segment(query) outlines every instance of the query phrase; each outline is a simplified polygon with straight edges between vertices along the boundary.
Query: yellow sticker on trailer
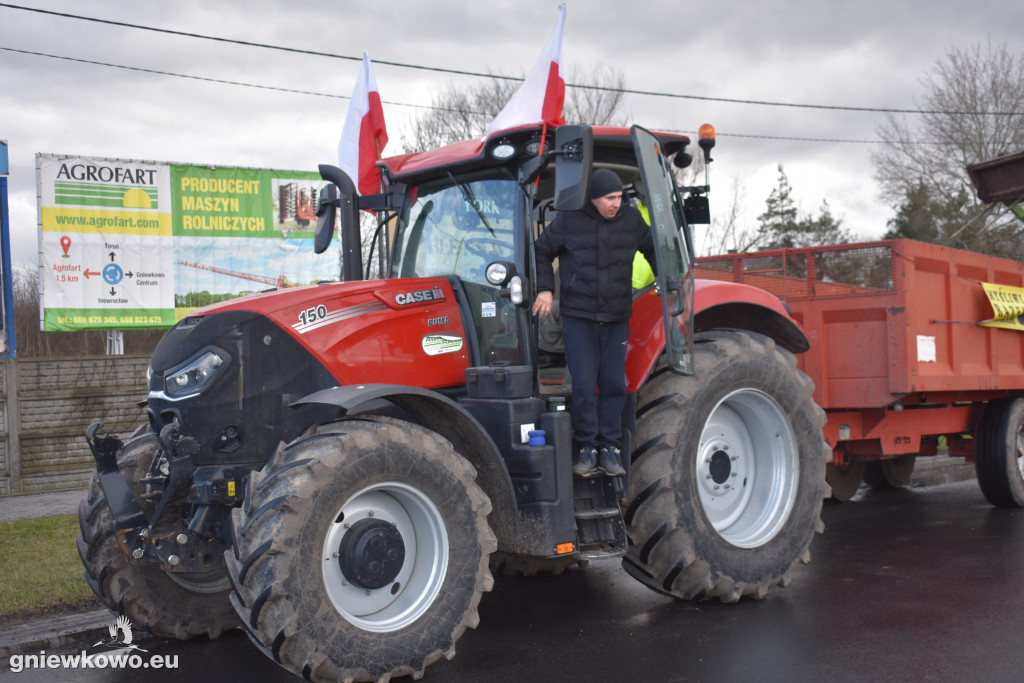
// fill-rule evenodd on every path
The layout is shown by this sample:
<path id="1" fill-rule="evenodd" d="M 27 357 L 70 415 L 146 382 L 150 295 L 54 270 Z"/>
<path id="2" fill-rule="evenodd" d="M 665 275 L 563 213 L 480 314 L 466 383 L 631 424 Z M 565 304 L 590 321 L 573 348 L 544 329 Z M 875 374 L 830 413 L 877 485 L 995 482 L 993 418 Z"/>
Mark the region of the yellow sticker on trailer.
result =
<path id="1" fill-rule="evenodd" d="M 982 326 L 1020 330 L 1024 330 L 1024 288 L 983 282 L 981 284 L 993 309 L 993 318 L 980 322 Z"/>

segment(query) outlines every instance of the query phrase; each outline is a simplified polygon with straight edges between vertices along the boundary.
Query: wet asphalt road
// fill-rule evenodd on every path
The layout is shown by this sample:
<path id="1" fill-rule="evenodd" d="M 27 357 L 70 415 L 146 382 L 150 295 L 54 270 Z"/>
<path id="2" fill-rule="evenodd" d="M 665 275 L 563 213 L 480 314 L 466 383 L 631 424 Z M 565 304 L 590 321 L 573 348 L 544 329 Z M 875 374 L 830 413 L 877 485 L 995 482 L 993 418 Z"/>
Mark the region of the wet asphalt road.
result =
<path id="1" fill-rule="evenodd" d="M 1024 510 L 995 509 L 987 504 L 973 480 L 957 483 L 883 494 L 867 491 L 845 505 L 825 505 L 826 532 L 812 544 L 812 563 L 798 570 L 789 588 L 773 590 L 764 601 L 745 600 L 735 605 L 679 602 L 654 594 L 627 576 L 616 561 L 595 562 L 559 577 L 502 577 L 481 603 L 481 627 L 462 636 L 454 660 L 429 666 L 424 680 L 439 683 L 550 681 L 571 679 L 593 681 L 1024 681 L 1024 525 Z M 240 633 L 215 641 L 180 643 L 153 639 L 140 644 L 152 654 L 178 654 L 178 671 L 38 671 L 0 674 L 1 681 L 168 681 L 190 683 L 234 681 L 297 681 L 262 656 Z"/>

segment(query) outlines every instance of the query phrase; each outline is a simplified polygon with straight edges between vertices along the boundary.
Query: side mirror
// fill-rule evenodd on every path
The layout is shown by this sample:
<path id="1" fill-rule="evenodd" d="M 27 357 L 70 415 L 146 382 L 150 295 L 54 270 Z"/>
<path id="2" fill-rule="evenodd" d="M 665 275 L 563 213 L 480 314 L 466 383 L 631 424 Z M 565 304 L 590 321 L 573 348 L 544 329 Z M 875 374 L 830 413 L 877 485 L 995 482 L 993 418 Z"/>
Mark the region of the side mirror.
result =
<path id="1" fill-rule="evenodd" d="M 322 163 L 318 168 L 322 178 L 337 187 L 328 186 L 321 191 L 321 207 L 318 207 L 318 218 L 314 241 L 315 253 L 322 253 L 330 244 L 335 223 L 335 216 L 340 214 L 342 245 L 342 276 L 345 281 L 362 280 L 361 248 L 358 193 L 352 179 L 340 168 Z M 327 199 L 324 203 L 325 192 Z"/>
<path id="2" fill-rule="evenodd" d="M 337 186 L 330 184 L 321 189 L 317 209 L 318 218 L 314 236 L 314 251 L 318 254 L 323 253 L 328 247 L 332 239 L 336 220 L 339 197 Z"/>
<path id="3" fill-rule="evenodd" d="M 694 195 L 684 199 L 683 204 L 684 216 L 687 223 L 691 225 L 696 224 L 711 224 L 709 201 L 707 196 L 703 195 Z"/>
<path id="4" fill-rule="evenodd" d="M 556 159 L 555 197 L 554 206 L 557 211 L 573 211 L 582 209 L 587 199 L 593 155 L 593 134 L 590 126 L 574 125 L 558 127 L 555 134 L 555 148 L 551 153 Z"/>

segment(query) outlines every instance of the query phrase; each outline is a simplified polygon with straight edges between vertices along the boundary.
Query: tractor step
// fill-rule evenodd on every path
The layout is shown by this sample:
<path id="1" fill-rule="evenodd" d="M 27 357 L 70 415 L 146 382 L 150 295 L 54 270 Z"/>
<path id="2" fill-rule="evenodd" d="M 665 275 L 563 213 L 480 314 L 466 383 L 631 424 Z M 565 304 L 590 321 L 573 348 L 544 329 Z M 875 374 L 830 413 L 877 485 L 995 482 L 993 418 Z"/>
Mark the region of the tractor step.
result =
<path id="1" fill-rule="evenodd" d="M 586 547 L 580 547 L 580 558 L 590 560 L 614 559 L 624 556 L 626 552 L 625 548 L 603 546 L 590 548 Z"/>
<path id="2" fill-rule="evenodd" d="M 597 477 L 574 477 L 574 511 L 578 543 L 581 553 L 587 557 L 610 557 L 620 551 L 624 552 L 626 548 L 625 526 L 618 503 L 619 496 L 615 478 L 601 476 Z"/>
<path id="3" fill-rule="evenodd" d="M 596 508 L 582 511 L 576 511 L 575 515 L 577 520 L 606 519 L 615 519 L 621 516 L 621 511 L 617 508 Z"/>

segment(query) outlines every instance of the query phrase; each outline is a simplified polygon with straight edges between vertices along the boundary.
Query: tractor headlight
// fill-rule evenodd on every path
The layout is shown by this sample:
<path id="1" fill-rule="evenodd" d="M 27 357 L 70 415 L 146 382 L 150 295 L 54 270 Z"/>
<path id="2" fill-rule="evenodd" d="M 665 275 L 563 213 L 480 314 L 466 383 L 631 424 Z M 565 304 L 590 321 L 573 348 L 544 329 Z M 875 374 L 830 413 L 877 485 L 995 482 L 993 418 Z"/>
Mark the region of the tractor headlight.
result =
<path id="1" fill-rule="evenodd" d="M 165 393 L 171 398 L 179 398 L 200 393 L 214 381 L 225 363 L 225 354 L 217 350 L 208 350 L 197 359 L 183 367 L 168 374 L 165 379 Z"/>

